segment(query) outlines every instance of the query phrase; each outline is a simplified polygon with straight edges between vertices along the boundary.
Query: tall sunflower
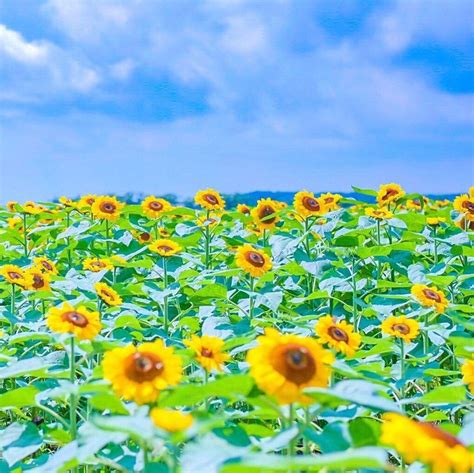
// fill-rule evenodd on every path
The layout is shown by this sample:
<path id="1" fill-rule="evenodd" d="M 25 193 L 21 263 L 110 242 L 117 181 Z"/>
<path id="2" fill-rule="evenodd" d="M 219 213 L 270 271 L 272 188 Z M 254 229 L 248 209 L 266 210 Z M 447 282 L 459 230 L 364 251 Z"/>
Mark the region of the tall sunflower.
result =
<path id="1" fill-rule="evenodd" d="M 151 218 L 158 218 L 162 216 L 162 214 L 172 209 L 170 202 L 165 199 L 156 197 L 152 195 L 147 197 L 142 201 L 141 206 L 143 213 L 147 216 Z"/>
<path id="2" fill-rule="evenodd" d="M 6 264 L 0 268 L 0 273 L 9 283 L 20 286 L 24 289 L 31 289 L 33 282 L 33 278 L 31 274 L 20 267 L 16 265 Z"/>
<path id="3" fill-rule="evenodd" d="M 102 365 L 103 367 L 104 378 L 110 381 L 115 392 L 127 400 L 132 400 L 139 404 L 152 403 L 157 399 L 161 390 L 179 383 L 182 375 L 182 359 L 175 354 L 173 348 L 165 346 L 162 340 L 151 342 L 143 343 L 137 347 L 130 345 L 114 349 L 105 353 Z"/>
<path id="4" fill-rule="evenodd" d="M 466 194 L 456 197 L 453 204 L 453 207 L 466 217 L 469 221 L 474 221 L 474 197 Z"/>
<path id="5" fill-rule="evenodd" d="M 94 287 L 98 295 L 107 305 L 112 306 L 116 306 L 121 305 L 123 301 L 119 294 L 111 287 L 105 283 L 99 282 L 94 285 Z"/>
<path id="6" fill-rule="evenodd" d="M 380 206 L 385 206 L 391 203 L 391 202 L 395 202 L 404 196 L 405 192 L 399 184 L 391 183 L 389 184 L 385 184 L 380 186 L 377 196 L 377 201 Z"/>
<path id="7" fill-rule="evenodd" d="M 98 196 L 95 200 L 91 207 L 92 214 L 95 218 L 108 220 L 113 221 L 117 220 L 125 204 L 118 201 L 115 197 L 107 196 Z"/>
<path id="8" fill-rule="evenodd" d="M 205 336 L 199 337 L 192 335 L 191 340 L 185 340 L 184 344 L 194 351 L 197 360 L 202 367 L 209 372 L 213 370 L 220 371 L 222 370 L 223 365 L 230 357 L 229 355 L 223 352 L 224 341 L 218 337 L 212 336 Z"/>
<path id="9" fill-rule="evenodd" d="M 257 202 L 257 206 L 251 210 L 251 215 L 256 225 L 262 230 L 268 230 L 274 228 L 276 224 L 280 219 L 278 212 L 281 208 L 279 203 L 269 198 L 261 199 Z"/>
<path id="10" fill-rule="evenodd" d="M 337 351 L 349 356 L 353 355 L 359 347 L 361 342 L 361 336 L 353 331 L 353 326 L 345 321 L 339 321 L 327 314 L 326 316 L 319 318 L 315 326 L 316 332 L 320 338 L 321 342 L 326 343 Z"/>
<path id="11" fill-rule="evenodd" d="M 374 218 L 378 220 L 383 220 L 393 218 L 393 213 L 390 211 L 385 207 L 376 208 L 374 207 L 367 207 L 365 210 L 365 215 Z"/>
<path id="12" fill-rule="evenodd" d="M 321 195 L 319 198 L 323 203 L 328 211 L 338 210 L 336 209 L 340 208 L 339 203 L 342 198 L 341 194 L 326 193 Z"/>
<path id="13" fill-rule="evenodd" d="M 287 404 L 295 402 L 308 403 L 312 402 L 311 398 L 303 393 L 303 389 L 309 387 L 327 387 L 331 370 L 330 366 L 334 359 L 332 354 L 323 348 L 313 339 L 290 334 L 284 335 L 271 328 L 266 328 L 265 335 L 257 338 L 259 345 L 248 352 L 247 360 L 250 365 L 250 373 L 255 380 L 260 389 L 275 397 L 280 404 Z"/>
<path id="14" fill-rule="evenodd" d="M 390 316 L 382 322 L 381 327 L 382 332 L 395 337 L 403 340 L 408 343 L 415 339 L 419 333 L 419 324 L 416 320 L 408 318 L 404 316 Z"/>
<path id="15" fill-rule="evenodd" d="M 167 239 L 159 239 L 150 244 L 148 248 L 153 252 L 158 254 L 163 257 L 169 257 L 174 255 L 178 253 L 182 250 L 181 246 L 177 243 L 171 240 Z"/>
<path id="16" fill-rule="evenodd" d="M 420 284 L 416 284 L 412 286 L 411 293 L 420 304 L 426 307 L 434 307 L 438 313 L 443 313 L 446 309 L 448 307 L 449 303 L 444 293 L 440 290 L 433 286 L 428 286 Z"/>
<path id="17" fill-rule="evenodd" d="M 195 196 L 195 203 L 204 209 L 209 210 L 223 210 L 225 206 L 225 201 L 220 194 L 220 193 L 213 189 L 209 188 L 210 189 L 202 190 L 198 191 Z"/>
<path id="18" fill-rule="evenodd" d="M 255 248 L 248 244 L 245 244 L 237 248 L 235 259 L 237 266 L 253 277 L 261 277 L 272 268 L 272 262 L 269 256 L 264 252 Z"/>
<path id="19" fill-rule="evenodd" d="M 294 197 L 294 207 L 299 216 L 304 218 L 308 218 L 314 216 L 320 216 L 325 214 L 329 210 L 322 198 L 316 198 L 312 192 L 305 191 L 301 191 L 296 193 Z"/>

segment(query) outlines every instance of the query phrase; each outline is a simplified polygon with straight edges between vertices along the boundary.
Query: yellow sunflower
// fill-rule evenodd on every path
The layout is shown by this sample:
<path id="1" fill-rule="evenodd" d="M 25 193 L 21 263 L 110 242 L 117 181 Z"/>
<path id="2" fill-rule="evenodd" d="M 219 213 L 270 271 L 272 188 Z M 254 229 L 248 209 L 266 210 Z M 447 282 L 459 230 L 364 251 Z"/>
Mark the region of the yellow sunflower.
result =
<path id="1" fill-rule="evenodd" d="M 388 413 L 383 415 L 381 438 L 382 443 L 395 449 L 404 459 L 408 463 L 419 461 L 427 465 L 432 473 L 445 473 L 449 472 L 460 473 L 469 473 L 474 465 L 474 454 L 467 449 L 456 437 L 443 430 L 434 424 L 430 423 L 414 421 L 400 414 L 394 413 Z"/>
<path id="2" fill-rule="evenodd" d="M 18 216 L 16 216 L 8 218 L 7 223 L 8 221 L 8 227 L 13 230 L 20 232 L 18 233 L 23 233 L 24 229 L 24 223 L 22 218 Z"/>
<path id="3" fill-rule="evenodd" d="M 154 240 L 152 234 L 147 231 L 137 230 L 132 230 L 132 233 L 138 241 L 142 244 L 150 244 L 150 242 Z"/>
<path id="4" fill-rule="evenodd" d="M 157 400 L 161 390 L 178 384 L 182 375 L 182 359 L 175 354 L 173 348 L 165 346 L 162 340 L 157 340 L 137 346 L 131 345 L 114 349 L 105 353 L 103 363 L 104 378 L 110 381 L 115 392 L 127 400 L 132 400 L 139 404 L 151 403 Z"/>
<path id="5" fill-rule="evenodd" d="M 237 211 L 242 214 L 246 215 L 250 215 L 251 210 L 249 206 L 245 204 L 238 204 L 237 207 Z"/>
<path id="6" fill-rule="evenodd" d="M 455 224 L 457 227 L 465 231 L 474 230 L 474 221 L 471 221 L 463 217 L 462 218 L 456 221 Z"/>
<path id="7" fill-rule="evenodd" d="M 195 352 L 196 358 L 202 367 L 210 373 L 212 370 L 221 371 L 223 364 L 231 357 L 222 351 L 224 343 L 223 339 L 213 336 L 206 336 L 198 337 L 193 334 L 191 340 L 185 340 L 184 344 Z"/>
<path id="8" fill-rule="evenodd" d="M 204 209 L 209 210 L 223 210 L 225 206 L 225 201 L 217 191 L 213 189 L 209 188 L 209 189 L 198 191 L 195 196 L 195 203 Z"/>
<path id="9" fill-rule="evenodd" d="M 278 212 L 281 207 L 277 202 L 269 198 L 261 199 L 257 202 L 257 206 L 251 210 L 251 215 L 256 225 L 262 230 L 268 229 L 272 229 L 280 219 Z"/>
<path id="10" fill-rule="evenodd" d="M 384 207 L 380 208 L 368 207 L 365 210 L 365 215 L 374 218 L 378 220 L 389 219 L 393 217 L 393 213 L 388 210 L 388 209 Z"/>
<path id="11" fill-rule="evenodd" d="M 321 195 L 319 198 L 323 203 L 327 210 L 327 211 L 331 211 L 336 210 L 340 208 L 339 203 L 339 202 L 342 198 L 341 194 L 326 193 Z"/>
<path id="12" fill-rule="evenodd" d="M 150 416 L 155 426 L 169 433 L 174 433 L 184 431 L 190 428 L 193 423 L 193 418 L 191 414 L 169 409 L 153 408 L 150 412 Z"/>
<path id="13" fill-rule="evenodd" d="M 385 206 L 392 202 L 394 202 L 398 200 L 405 195 L 405 192 L 400 185 L 393 183 L 385 184 L 380 186 L 377 196 L 377 201 L 380 206 Z"/>
<path id="14" fill-rule="evenodd" d="M 431 287 L 425 285 L 419 284 L 414 284 L 411 290 L 411 293 L 416 299 L 420 304 L 426 307 L 434 307 L 438 313 L 443 313 L 447 307 L 448 307 L 449 303 L 444 293 L 440 290 L 433 286 Z"/>
<path id="15" fill-rule="evenodd" d="M 41 206 L 36 204 L 35 202 L 31 201 L 27 201 L 21 206 L 23 212 L 31 215 L 35 215 L 40 213 L 45 209 Z"/>
<path id="16" fill-rule="evenodd" d="M 426 220 L 428 225 L 433 226 L 437 226 L 441 224 L 446 222 L 446 218 L 440 217 L 428 217 Z"/>
<path id="17" fill-rule="evenodd" d="M 324 202 L 323 198 L 316 198 L 312 192 L 305 191 L 301 191 L 296 193 L 294 197 L 294 207 L 299 216 L 306 218 L 314 216 L 320 216 L 326 213 L 329 209 Z"/>
<path id="18" fill-rule="evenodd" d="M 167 200 L 162 198 L 158 198 L 152 195 L 147 197 L 142 201 L 141 206 L 144 214 L 150 218 L 158 218 L 164 213 L 168 211 L 172 208 L 171 204 Z"/>
<path id="19" fill-rule="evenodd" d="M 77 207 L 81 209 L 88 208 L 90 208 L 93 204 L 97 198 L 97 196 L 92 194 L 88 194 L 81 197 L 77 204 Z"/>
<path id="20" fill-rule="evenodd" d="M 250 372 L 260 389 L 275 397 L 280 404 L 289 404 L 297 401 L 303 403 L 312 403 L 311 398 L 303 394 L 303 389 L 309 387 L 327 387 L 331 370 L 330 365 L 334 360 L 334 356 L 313 339 L 290 334 L 286 335 L 280 334 L 276 329 L 266 328 L 265 335 L 257 338 L 259 345 L 248 352 L 247 360 L 250 365 Z"/>
<path id="21" fill-rule="evenodd" d="M 16 201 L 8 201 L 6 204 L 6 208 L 11 212 L 16 212 L 16 205 L 18 205 L 18 202 Z"/>
<path id="22" fill-rule="evenodd" d="M 106 258 L 93 258 L 89 257 L 84 260 L 83 265 L 83 270 L 88 270 L 94 272 L 98 272 L 104 270 L 112 270 L 114 267 L 110 259 Z"/>
<path id="23" fill-rule="evenodd" d="M 404 316 L 390 316 L 382 322 L 381 327 L 382 332 L 395 337 L 400 338 L 406 342 L 409 343 L 416 338 L 419 332 L 419 324 L 416 320 L 410 319 Z"/>
<path id="24" fill-rule="evenodd" d="M 41 290 L 50 290 L 50 278 L 49 273 L 43 272 L 37 266 L 33 266 L 33 267 L 25 271 L 32 277 L 32 282 L 29 288 L 32 290 L 40 291 Z"/>
<path id="25" fill-rule="evenodd" d="M 237 266 L 253 277 L 261 277 L 272 268 L 272 262 L 269 256 L 262 251 L 255 248 L 248 244 L 245 244 L 237 248 L 235 259 Z"/>
<path id="26" fill-rule="evenodd" d="M 47 325 L 53 332 L 60 333 L 70 333 L 75 335 L 81 340 L 91 340 L 97 336 L 102 328 L 99 313 L 90 311 L 82 306 L 75 308 L 66 302 L 60 307 L 54 307 L 49 310 L 46 321 Z"/>
<path id="27" fill-rule="evenodd" d="M 153 252 L 158 254 L 163 257 L 169 257 L 174 255 L 180 252 L 182 248 L 179 244 L 171 240 L 167 239 L 160 239 L 153 242 L 148 248 Z"/>
<path id="28" fill-rule="evenodd" d="M 160 237 L 164 238 L 168 238 L 172 235 L 171 234 L 166 228 L 162 227 L 161 226 L 158 230 Z"/>
<path id="29" fill-rule="evenodd" d="M 353 355 L 359 347 L 361 342 L 361 336 L 353 331 L 353 326 L 343 321 L 338 322 L 335 318 L 328 315 L 319 318 L 315 326 L 316 333 L 317 333 L 323 343 L 326 343 L 337 351 L 349 356 Z"/>
<path id="30" fill-rule="evenodd" d="M 104 302 L 110 306 L 117 306 L 122 304 L 123 300 L 116 291 L 105 283 L 98 282 L 94 286 L 95 290 L 96 290 L 98 295 Z"/>
<path id="31" fill-rule="evenodd" d="M 28 272 L 24 270 L 20 267 L 16 265 L 8 264 L 0 267 L 0 273 L 9 283 L 17 285 L 25 289 L 31 289 L 33 282 L 33 277 Z"/>
<path id="32" fill-rule="evenodd" d="M 73 201 L 73 200 L 67 197 L 63 196 L 59 198 L 59 201 L 64 207 L 75 208 L 77 207 L 77 203 Z"/>
<path id="33" fill-rule="evenodd" d="M 422 205 L 419 199 L 411 199 L 406 202 L 406 208 L 412 210 L 420 210 L 422 209 Z M 425 197 L 423 197 L 423 207 L 425 207 L 429 204 L 429 200 Z"/>
<path id="34" fill-rule="evenodd" d="M 45 257 L 35 257 L 34 260 L 34 264 L 42 271 L 51 274 L 57 275 L 58 271 L 56 266 L 54 262 Z"/>
<path id="35" fill-rule="evenodd" d="M 474 393 L 474 360 L 468 360 L 461 366 L 461 371 L 463 375 L 463 383 L 467 384 L 469 386 L 469 390 L 473 393 Z"/>
<path id="36" fill-rule="evenodd" d="M 474 222 L 474 197 L 473 197 L 466 194 L 456 197 L 453 204 L 454 208 L 465 216 L 469 220 Z"/>
<path id="37" fill-rule="evenodd" d="M 91 207 L 92 214 L 96 218 L 108 220 L 113 221 L 117 220 L 119 216 L 122 209 L 124 208 L 125 204 L 118 201 L 115 197 L 105 196 L 98 196 L 95 200 Z"/>
<path id="38" fill-rule="evenodd" d="M 213 227 L 217 225 L 220 221 L 220 215 L 216 213 L 209 213 L 209 216 L 203 215 L 199 216 L 196 220 L 196 224 L 201 227 L 210 226 L 208 227 Z"/>

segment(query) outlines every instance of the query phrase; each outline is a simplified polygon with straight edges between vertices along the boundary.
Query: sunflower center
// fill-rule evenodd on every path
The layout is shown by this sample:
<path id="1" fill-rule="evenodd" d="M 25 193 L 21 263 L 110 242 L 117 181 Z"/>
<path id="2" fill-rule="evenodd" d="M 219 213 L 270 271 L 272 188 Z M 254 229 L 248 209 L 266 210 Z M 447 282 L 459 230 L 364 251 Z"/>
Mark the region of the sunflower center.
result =
<path id="1" fill-rule="evenodd" d="M 334 198 L 332 197 L 326 197 L 324 200 L 325 203 L 328 204 L 333 202 L 334 200 Z"/>
<path id="2" fill-rule="evenodd" d="M 149 235 L 151 234 L 147 232 L 143 232 L 140 234 L 140 238 L 144 241 L 146 241 L 150 240 L 151 235 Z"/>
<path id="3" fill-rule="evenodd" d="M 345 331 L 335 326 L 331 326 L 328 330 L 329 335 L 335 340 L 338 341 L 342 341 L 347 343 L 349 340 L 348 336 Z"/>
<path id="4" fill-rule="evenodd" d="M 49 271 L 53 271 L 51 270 L 53 269 L 50 263 L 46 261 L 41 261 L 42 266 L 47 270 Z"/>
<path id="5" fill-rule="evenodd" d="M 212 350 L 209 349 L 209 348 L 204 347 L 201 351 L 201 355 L 207 358 L 212 358 L 213 354 Z"/>
<path id="6" fill-rule="evenodd" d="M 463 201 L 462 207 L 467 209 L 469 212 L 470 213 L 474 213 L 474 203 L 469 201 L 465 201 L 464 203 Z"/>
<path id="7" fill-rule="evenodd" d="M 395 189 L 388 189 L 384 195 L 383 194 L 382 200 L 385 200 L 393 196 L 396 196 L 398 193 L 399 192 Z"/>
<path id="8" fill-rule="evenodd" d="M 265 262 L 264 258 L 261 254 L 254 251 L 248 251 L 245 256 L 246 256 L 246 260 L 251 264 L 256 267 L 260 267 L 264 266 Z"/>
<path id="9" fill-rule="evenodd" d="M 8 272 L 9 277 L 12 279 L 18 280 L 23 278 L 23 277 L 20 273 L 13 271 L 9 271 L 11 272 Z"/>
<path id="10" fill-rule="evenodd" d="M 215 205 L 219 203 L 217 197 L 211 194 L 205 194 L 203 197 L 205 201 L 212 205 Z"/>
<path id="11" fill-rule="evenodd" d="M 92 205 L 95 201 L 95 199 L 93 198 L 88 198 L 86 201 L 86 202 L 88 205 Z"/>
<path id="12" fill-rule="evenodd" d="M 149 203 L 149 208 L 156 211 L 162 210 L 163 206 L 159 201 L 153 201 Z"/>
<path id="13" fill-rule="evenodd" d="M 397 323 L 392 326 L 392 329 L 404 335 L 406 335 L 410 333 L 410 329 L 408 325 L 404 323 Z"/>
<path id="14" fill-rule="evenodd" d="M 111 202 L 105 202 L 100 205 L 101 212 L 102 211 L 106 213 L 114 213 L 114 212 L 116 209 L 115 205 Z"/>
<path id="15" fill-rule="evenodd" d="M 62 319 L 78 327 L 82 328 L 87 326 L 89 322 L 87 318 L 82 314 L 78 312 L 74 311 L 70 311 L 62 314 Z"/>
<path id="16" fill-rule="evenodd" d="M 166 245 L 161 245 L 160 247 L 159 245 L 157 249 L 163 251 L 167 253 L 173 250 L 172 249 L 170 246 Z"/>
<path id="17" fill-rule="evenodd" d="M 428 435 L 432 438 L 440 440 L 450 447 L 454 447 L 460 445 L 464 445 L 456 437 L 450 434 L 439 428 L 435 425 L 431 423 L 419 422 L 417 425 Z"/>
<path id="18" fill-rule="evenodd" d="M 273 358 L 274 358 L 273 365 L 276 370 L 288 380 L 298 385 L 306 383 L 316 374 L 316 366 L 315 361 L 307 348 L 297 344 L 289 344 L 282 347 L 275 352 Z"/>
<path id="19" fill-rule="evenodd" d="M 440 297 L 437 293 L 430 289 L 424 289 L 423 292 L 425 296 L 429 299 L 433 300 L 437 302 L 441 302 L 441 298 Z"/>
<path id="20" fill-rule="evenodd" d="M 94 267 L 97 268 L 101 268 L 105 267 L 105 264 L 103 262 L 99 261 L 94 261 L 90 264 Z"/>
<path id="21" fill-rule="evenodd" d="M 258 215 L 261 220 L 265 220 L 265 223 L 272 223 L 276 220 L 276 216 L 270 217 L 271 215 L 275 214 L 275 209 L 269 205 L 264 205 L 260 210 Z"/>
<path id="22" fill-rule="evenodd" d="M 139 383 L 151 381 L 162 373 L 164 365 L 160 358 L 155 355 L 155 354 L 147 352 L 137 352 L 127 357 L 125 372 L 127 377 L 132 380 Z"/>
<path id="23" fill-rule="evenodd" d="M 320 206 L 319 202 L 315 199 L 311 197 L 307 196 L 303 197 L 302 202 L 304 206 L 307 210 L 314 211 L 318 211 L 320 210 Z"/>
<path id="24" fill-rule="evenodd" d="M 37 289 L 44 287 L 45 283 L 43 278 L 42 276 L 38 274 L 34 274 L 33 277 L 33 286 L 36 290 Z"/>
<path id="25" fill-rule="evenodd" d="M 104 289 L 102 289 L 101 292 L 101 294 L 107 297 L 112 298 L 114 297 L 111 293 Z"/>

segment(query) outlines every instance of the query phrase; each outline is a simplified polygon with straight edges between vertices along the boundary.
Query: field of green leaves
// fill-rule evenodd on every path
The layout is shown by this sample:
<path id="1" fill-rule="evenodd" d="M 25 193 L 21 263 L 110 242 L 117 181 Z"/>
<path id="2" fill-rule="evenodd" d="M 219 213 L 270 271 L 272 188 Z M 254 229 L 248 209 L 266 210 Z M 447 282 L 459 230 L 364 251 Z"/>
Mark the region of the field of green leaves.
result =
<path id="1" fill-rule="evenodd" d="M 434 201 L 417 194 L 408 195 L 398 184 L 386 184 L 375 190 L 353 189 L 373 203 L 304 191 L 296 193 L 292 206 L 265 198 L 252 207 L 227 208 L 221 195 L 211 188 L 196 193 L 194 208 L 172 206 L 167 200 L 149 195 L 140 205 L 127 205 L 113 197 L 88 195 L 74 201 L 62 197 L 59 203 L 9 202 L 0 212 L 0 472 L 145 472 L 149 473 L 366 472 L 394 471 L 444 473 L 469 473 L 474 463 L 474 355 L 473 330 L 474 188 L 452 201 Z"/>

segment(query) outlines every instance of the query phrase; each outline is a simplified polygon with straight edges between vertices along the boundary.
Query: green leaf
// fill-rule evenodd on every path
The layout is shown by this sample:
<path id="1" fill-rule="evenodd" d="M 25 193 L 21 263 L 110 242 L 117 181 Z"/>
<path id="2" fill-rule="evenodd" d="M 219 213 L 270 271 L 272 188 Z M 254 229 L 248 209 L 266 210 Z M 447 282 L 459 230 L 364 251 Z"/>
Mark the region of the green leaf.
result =
<path id="1" fill-rule="evenodd" d="M 36 387 L 32 386 L 24 387 L 10 390 L 5 393 L 0 395 L 0 408 L 4 409 L 9 408 L 20 408 L 32 406 L 36 404 L 35 400 L 35 396 L 39 391 Z"/>
<path id="2" fill-rule="evenodd" d="M 466 390 L 465 386 L 461 385 L 450 385 L 448 386 L 439 386 L 433 389 L 422 396 L 418 398 L 413 398 L 409 400 L 415 403 L 420 404 L 428 405 L 451 404 L 457 404 L 462 402 L 466 400 Z"/>
<path id="3" fill-rule="evenodd" d="M 226 287 L 220 284 L 211 284 L 213 285 L 208 285 L 200 289 L 193 294 L 192 298 L 193 300 L 212 299 L 227 299 L 227 291 Z"/>
<path id="4" fill-rule="evenodd" d="M 356 447 L 360 447 L 377 445 L 380 434 L 381 424 L 378 420 L 370 418 L 355 418 L 349 422 L 349 430 L 352 440 L 353 445 Z"/>
<path id="5" fill-rule="evenodd" d="M 33 423 L 29 422 L 21 424 L 17 422 L 15 422 L 0 432 L 0 448 L 2 451 L 2 456 L 10 466 L 27 457 L 39 449 L 42 444 L 42 439 L 37 428 Z"/>

